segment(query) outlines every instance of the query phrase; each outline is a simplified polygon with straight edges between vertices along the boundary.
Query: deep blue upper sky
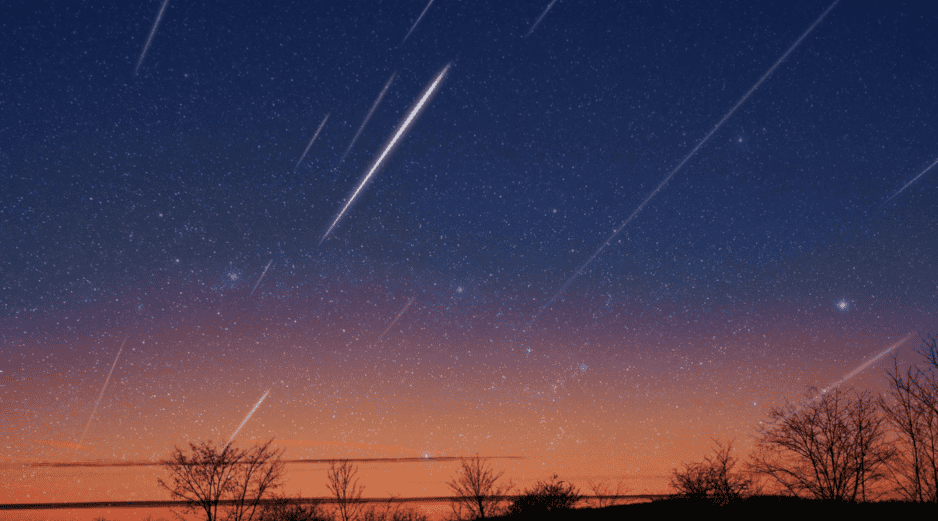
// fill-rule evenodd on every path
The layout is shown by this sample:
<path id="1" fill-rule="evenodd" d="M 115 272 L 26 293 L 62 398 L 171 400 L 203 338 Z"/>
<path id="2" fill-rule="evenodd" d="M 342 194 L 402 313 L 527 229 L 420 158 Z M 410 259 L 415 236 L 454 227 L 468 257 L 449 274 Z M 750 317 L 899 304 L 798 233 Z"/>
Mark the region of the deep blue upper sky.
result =
<path id="1" fill-rule="evenodd" d="M 830 4 L 816 1 L 608 2 L 557 1 L 530 36 L 524 37 L 549 2 L 435 1 L 407 41 L 400 43 L 426 4 L 422 0 L 314 2 L 169 2 L 137 74 L 135 68 L 162 2 L 8 2 L 0 20 L 0 312 L 13 339 L 23 317 L 41 315 L 52 332 L 73 309 L 84 308 L 92 330 L 119 332 L 210 301 L 215 296 L 249 291 L 271 260 L 258 296 L 321 317 L 334 313 L 378 331 L 415 294 L 430 328 L 442 339 L 465 333 L 484 343 L 488 326 L 518 333 Z M 638 321 L 678 328 L 754 316 L 755 326 L 777 320 L 836 320 L 835 303 L 844 300 L 884 335 L 934 330 L 934 319 L 890 326 L 884 312 L 927 318 L 938 306 L 938 170 L 929 171 L 894 199 L 886 200 L 938 158 L 938 31 L 930 2 L 843 0 L 533 324 L 534 330 L 601 330 L 613 335 Z M 447 78 L 408 135 L 330 236 L 320 245 L 322 234 L 424 87 L 450 62 Z M 336 167 L 379 92 L 394 71 L 397 76 L 344 163 Z M 326 113 L 330 117 L 299 168 L 297 162 Z M 326 287 L 339 288 L 352 302 L 320 297 Z"/>

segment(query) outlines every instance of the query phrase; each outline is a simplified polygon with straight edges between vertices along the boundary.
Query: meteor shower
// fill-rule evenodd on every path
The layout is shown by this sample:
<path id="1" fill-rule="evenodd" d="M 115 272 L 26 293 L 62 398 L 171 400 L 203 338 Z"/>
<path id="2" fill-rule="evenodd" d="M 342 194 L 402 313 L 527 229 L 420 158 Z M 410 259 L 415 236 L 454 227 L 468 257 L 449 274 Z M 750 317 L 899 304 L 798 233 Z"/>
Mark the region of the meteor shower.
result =
<path id="1" fill-rule="evenodd" d="M 774 513 L 813 518 L 920 516 L 938 499 L 938 219 L 938 17 L 929 2 L 858 0 L 741 1 L 383 0 L 237 2 L 160 0 L 114 2 L 11 2 L 0 17 L 0 465 L 0 520 L 468 521 L 478 519 L 595 519 L 703 517 L 751 519 Z"/>

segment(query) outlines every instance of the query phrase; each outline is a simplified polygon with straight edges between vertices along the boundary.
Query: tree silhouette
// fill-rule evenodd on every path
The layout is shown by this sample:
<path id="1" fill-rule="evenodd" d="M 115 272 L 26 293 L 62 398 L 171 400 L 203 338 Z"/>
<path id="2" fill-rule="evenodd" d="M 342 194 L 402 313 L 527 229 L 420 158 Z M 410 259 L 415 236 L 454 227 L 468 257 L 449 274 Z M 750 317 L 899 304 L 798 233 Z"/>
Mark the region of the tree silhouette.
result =
<path id="1" fill-rule="evenodd" d="M 892 478 L 899 493 L 908 500 L 923 502 L 938 502 L 938 376 L 935 371 L 938 367 L 938 349 L 935 336 L 922 339 L 923 345 L 918 351 L 930 366 L 924 370 L 912 365 L 902 373 L 894 357 L 893 369 L 888 373 L 890 389 L 886 396 L 879 397 L 879 404 L 897 436 L 898 454 L 893 467 Z"/>
<path id="2" fill-rule="evenodd" d="M 506 481 L 500 481 L 504 472 L 494 472 L 485 460 L 477 455 L 472 458 L 463 458 L 455 478 L 447 482 L 454 496 L 453 503 L 453 512 L 455 517 L 462 518 L 462 511 L 464 507 L 467 511 L 470 519 L 483 519 L 494 515 L 503 496 L 507 495 L 514 487 L 510 480 Z"/>
<path id="3" fill-rule="evenodd" d="M 733 440 L 725 445 L 718 441 L 714 441 L 713 454 L 705 457 L 703 461 L 684 464 L 683 468 L 673 470 L 671 480 L 671 486 L 680 497 L 699 499 L 705 499 L 719 505 L 725 505 L 740 498 L 749 493 L 752 487 L 752 480 L 741 473 L 733 472 L 738 460 L 731 455 Z"/>
<path id="4" fill-rule="evenodd" d="M 554 474 L 549 481 L 539 481 L 530 489 L 526 489 L 523 494 L 516 498 L 508 508 L 508 514 L 512 516 L 543 516 L 553 512 L 571 509 L 582 497 L 577 488 L 571 483 L 566 483 Z"/>
<path id="5" fill-rule="evenodd" d="M 284 463 L 280 460 L 284 451 L 271 449 L 272 439 L 244 450 L 236 448 L 229 443 L 223 447 L 216 446 L 210 441 L 197 444 L 190 443 L 188 453 L 176 447 L 169 458 L 160 462 L 169 474 L 168 481 L 158 479 L 158 484 L 169 492 L 172 498 L 189 502 L 184 511 L 192 513 L 202 511 L 208 521 L 218 521 L 222 512 L 226 512 L 225 518 L 234 521 L 251 521 L 263 499 L 283 484 Z"/>
<path id="6" fill-rule="evenodd" d="M 336 510 L 337 518 L 342 521 L 352 521 L 357 519 L 364 506 L 361 500 L 364 487 L 358 484 L 357 469 L 348 459 L 337 462 L 331 462 L 329 471 L 327 487 L 336 499 Z"/>
<path id="7" fill-rule="evenodd" d="M 830 391 L 809 390 L 808 396 L 814 396 L 802 408 L 789 404 L 782 408 L 773 408 L 770 412 L 771 422 L 758 428 L 755 452 L 749 465 L 752 471 L 765 477 L 794 495 L 808 495 L 815 498 L 854 501 L 867 498 L 871 486 L 880 482 L 886 475 L 887 465 L 895 457 L 895 450 L 885 437 L 885 418 L 868 392 L 848 393 L 835 388 Z"/>

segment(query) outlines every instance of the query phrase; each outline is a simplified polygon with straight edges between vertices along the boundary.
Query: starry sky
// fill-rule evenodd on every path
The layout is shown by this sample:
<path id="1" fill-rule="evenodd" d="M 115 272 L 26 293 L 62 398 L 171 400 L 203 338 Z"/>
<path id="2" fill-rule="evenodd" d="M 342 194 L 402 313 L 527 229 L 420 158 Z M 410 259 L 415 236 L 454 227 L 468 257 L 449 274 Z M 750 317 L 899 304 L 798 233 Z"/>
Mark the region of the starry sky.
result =
<path id="1" fill-rule="evenodd" d="M 262 396 L 267 396 L 237 434 L 241 442 L 273 437 L 292 459 L 515 456 L 491 462 L 521 485 L 555 472 L 572 482 L 625 479 L 631 492 L 665 492 L 670 468 L 705 454 L 713 438 L 736 439 L 742 455 L 769 409 L 835 381 L 911 334 L 893 353 L 900 363 L 914 363 L 918 336 L 938 332 L 938 165 L 938 21 L 933 7 L 921 1 L 816 1 L 459 1 L 186 2 L 54 2 L 8 1 L 0 18 L 0 479 L 0 502 L 162 499 L 153 467 L 56 469 L 23 463 L 153 461 L 190 442 L 228 440 Z M 371 495 L 444 495 L 454 463 L 371 464 L 360 471 Z M 286 490 L 311 495 L 324 493 L 325 472 L 296 464 Z M 848 382 L 878 391 L 890 359 L 885 358 Z"/>

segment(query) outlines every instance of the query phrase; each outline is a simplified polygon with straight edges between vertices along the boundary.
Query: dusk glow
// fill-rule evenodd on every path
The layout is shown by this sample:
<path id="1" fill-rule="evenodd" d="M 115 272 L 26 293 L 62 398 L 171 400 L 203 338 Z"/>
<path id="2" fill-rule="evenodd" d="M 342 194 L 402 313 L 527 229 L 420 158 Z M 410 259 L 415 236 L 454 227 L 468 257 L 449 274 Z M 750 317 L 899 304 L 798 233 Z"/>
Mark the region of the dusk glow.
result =
<path id="1" fill-rule="evenodd" d="M 444 497 L 461 457 L 480 455 L 522 487 L 555 474 L 585 489 L 589 481 L 623 482 L 628 493 L 666 493 L 670 470 L 709 451 L 713 439 L 732 440 L 743 458 L 771 408 L 804 400 L 809 387 L 885 390 L 887 368 L 920 363 L 920 337 L 938 333 L 938 43 L 933 6 L 925 2 L 797 0 L 782 2 L 371 1 L 242 3 L 148 0 L 136 3 L 20 2 L 4 11 L 0 79 L 0 504 L 167 500 L 157 460 L 205 439 L 241 446 L 272 438 L 288 459 L 285 494 L 324 496 L 328 459 L 356 458 L 366 497 Z M 20 513 L 23 519 L 139 519 L 171 515 L 167 509 L 133 511 L 51 510 Z"/>

